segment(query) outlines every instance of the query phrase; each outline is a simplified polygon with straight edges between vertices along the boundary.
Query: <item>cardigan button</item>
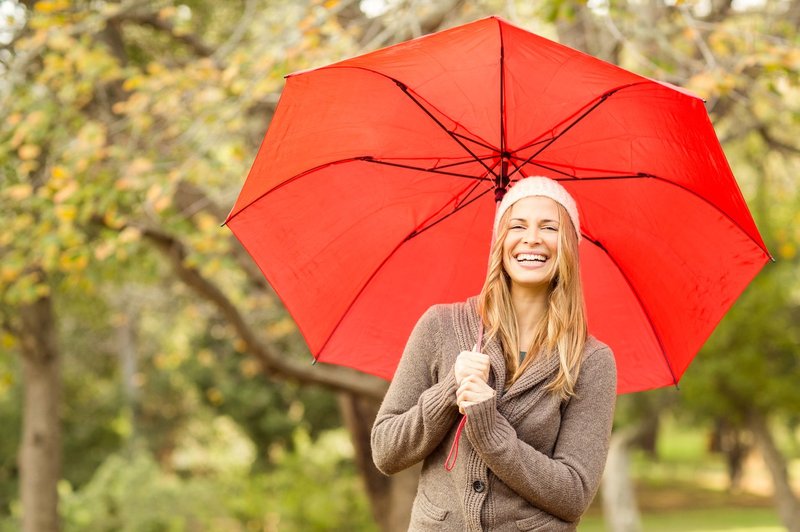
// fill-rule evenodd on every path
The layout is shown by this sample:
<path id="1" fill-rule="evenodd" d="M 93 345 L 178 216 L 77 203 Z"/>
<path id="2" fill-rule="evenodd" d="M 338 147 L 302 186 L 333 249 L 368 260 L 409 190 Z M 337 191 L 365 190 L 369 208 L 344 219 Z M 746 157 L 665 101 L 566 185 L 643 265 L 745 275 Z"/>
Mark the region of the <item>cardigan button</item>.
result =
<path id="1" fill-rule="evenodd" d="M 485 485 L 482 481 L 478 480 L 474 481 L 472 486 L 474 491 L 477 493 L 482 493 L 485 489 Z"/>

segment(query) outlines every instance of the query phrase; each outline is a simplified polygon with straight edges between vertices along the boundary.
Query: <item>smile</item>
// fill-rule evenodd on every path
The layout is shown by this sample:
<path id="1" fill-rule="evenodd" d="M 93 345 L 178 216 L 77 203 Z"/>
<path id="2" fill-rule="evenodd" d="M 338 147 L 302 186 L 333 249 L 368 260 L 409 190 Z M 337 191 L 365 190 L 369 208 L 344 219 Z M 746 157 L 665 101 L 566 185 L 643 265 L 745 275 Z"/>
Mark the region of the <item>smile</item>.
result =
<path id="1" fill-rule="evenodd" d="M 523 263 L 537 262 L 542 263 L 546 262 L 549 258 L 544 255 L 540 254 L 526 253 L 520 253 L 515 256 L 515 258 L 518 262 Z"/>

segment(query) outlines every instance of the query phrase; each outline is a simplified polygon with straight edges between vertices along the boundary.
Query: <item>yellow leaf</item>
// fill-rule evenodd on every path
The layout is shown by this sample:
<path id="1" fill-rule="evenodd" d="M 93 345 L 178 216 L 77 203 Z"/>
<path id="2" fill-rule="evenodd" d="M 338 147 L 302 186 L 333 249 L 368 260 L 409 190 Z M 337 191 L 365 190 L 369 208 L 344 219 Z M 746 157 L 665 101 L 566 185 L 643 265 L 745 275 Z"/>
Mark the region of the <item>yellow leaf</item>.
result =
<path id="1" fill-rule="evenodd" d="M 323 6 L 327 9 L 331 9 L 335 7 L 340 3 L 339 0 L 328 0 L 324 2 Z"/>
<path id="2" fill-rule="evenodd" d="M 174 6 L 167 6 L 158 11 L 158 19 L 165 20 L 175 16 L 178 9 Z"/>
<path id="3" fill-rule="evenodd" d="M 40 13 L 47 14 L 65 10 L 69 8 L 70 4 L 69 0 L 53 0 L 49 1 L 38 1 L 34 6 L 34 10 Z"/>
<path id="4" fill-rule="evenodd" d="M 86 255 L 82 254 L 77 255 L 73 252 L 66 252 L 59 258 L 59 266 L 65 271 L 80 271 L 86 268 L 88 264 L 88 259 Z"/>
<path id="5" fill-rule="evenodd" d="M 108 241 L 101 242 L 95 249 L 94 252 L 94 257 L 100 261 L 104 260 L 112 255 L 114 251 L 114 247 L 112 243 Z"/>
<path id="6" fill-rule="evenodd" d="M 164 195 L 159 198 L 154 202 L 153 206 L 154 210 L 158 213 L 162 212 L 170 206 L 172 202 L 169 196 Z"/>
<path id="7" fill-rule="evenodd" d="M 146 198 L 148 202 L 153 203 L 159 198 L 163 191 L 163 188 L 157 184 L 153 184 L 148 190 L 146 194 Z"/>
<path id="8" fill-rule="evenodd" d="M 197 354 L 197 358 L 201 365 L 205 367 L 209 367 L 213 365 L 214 361 L 214 356 L 211 350 L 207 349 L 201 349 Z"/>
<path id="9" fill-rule="evenodd" d="M 42 297 L 49 296 L 51 291 L 49 286 L 45 284 L 40 284 L 35 287 L 35 292 L 38 297 Z"/>
<path id="10" fill-rule="evenodd" d="M 207 213 L 201 212 L 196 215 L 196 222 L 199 229 L 203 232 L 214 230 L 218 229 L 219 223 L 215 216 Z"/>
<path id="11" fill-rule="evenodd" d="M 260 364 L 256 359 L 252 358 L 246 358 L 240 362 L 240 370 L 243 375 L 249 378 L 254 377 L 259 374 L 260 370 Z"/>
<path id="12" fill-rule="evenodd" d="M 73 205 L 59 205 L 55 207 L 55 212 L 57 217 L 60 221 L 68 223 L 74 221 L 77 215 L 77 208 Z"/>
<path id="13" fill-rule="evenodd" d="M 779 251 L 779 255 L 783 258 L 789 260 L 793 259 L 797 253 L 797 248 L 793 243 L 789 242 L 785 242 L 780 246 Z"/>
<path id="14" fill-rule="evenodd" d="M 147 65 L 146 69 L 148 73 L 155 76 L 164 73 L 166 70 L 164 66 L 159 63 L 155 62 L 151 62 Z"/>
<path id="15" fill-rule="evenodd" d="M 52 168 L 51 174 L 53 181 L 61 181 L 65 180 L 68 176 L 68 172 L 62 165 L 57 165 Z"/>
<path id="16" fill-rule="evenodd" d="M 7 123 L 11 126 L 15 126 L 19 124 L 22 119 L 22 114 L 20 113 L 12 113 L 7 119 Z"/>
<path id="17" fill-rule="evenodd" d="M 0 345 L 5 348 L 9 349 L 15 346 L 17 342 L 16 337 L 11 334 L 7 332 L 3 331 L 2 335 L 0 337 Z"/>
<path id="18" fill-rule="evenodd" d="M 35 161 L 26 161 L 21 164 L 17 167 L 18 173 L 21 175 L 26 176 L 30 174 L 39 167 L 39 162 L 34 160 Z"/>
<path id="19" fill-rule="evenodd" d="M 212 404 L 217 405 L 221 404 L 224 400 L 223 396 L 219 389 L 212 387 L 207 390 L 206 394 L 209 400 Z"/>
<path id="20" fill-rule="evenodd" d="M 17 201 L 21 201 L 26 199 L 31 196 L 33 192 L 33 187 L 29 184 L 25 183 L 11 186 L 6 189 L 6 195 L 11 199 Z"/>
<path id="21" fill-rule="evenodd" d="M 55 194 L 53 199 L 55 203 L 62 203 L 75 193 L 78 189 L 78 185 L 76 181 L 70 181 L 66 186 L 61 189 Z"/>
<path id="22" fill-rule="evenodd" d="M 0 279 L 7 283 L 14 281 L 20 276 L 21 271 L 17 268 L 12 267 L 7 265 L 3 265 L 0 269 Z"/>
<path id="23" fill-rule="evenodd" d="M 119 102 L 117 102 L 112 105 L 112 112 L 115 114 L 124 114 L 127 110 L 127 102 L 123 101 Z"/>
<path id="24" fill-rule="evenodd" d="M 145 79 L 141 76 L 134 76 L 125 80 L 123 84 L 123 90 L 130 91 L 134 90 L 142 85 Z"/>
<path id="25" fill-rule="evenodd" d="M 41 152 L 41 147 L 37 145 L 31 144 L 23 144 L 18 150 L 18 154 L 21 159 L 25 160 L 29 160 L 37 158 Z"/>
<path id="26" fill-rule="evenodd" d="M 131 161 L 128 165 L 126 171 L 126 176 L 136 176 L 147 173 L 152 170 L 153 166 L 153 162 L 148 159 L 142 157 L 138 157 Z"/>
<path id="27" fill-rule="evenodd" d="M 76 43 L 76 40 L 63 32 L 56 32 L 51 35 L 48 40 L 48 47 L 54 51 L 65 52 L 75 47 Z"/>
<path id="28" fill-rule="evenodd" d="M 115 182 L 115 188 L 122 191 L 127 190 L 133 189 L 135 184 L 134 180 L 126 177 L 122 177 Z"/>
<path id="29" fill-rule="evenodd" d="M 140 229 L 132 227 L 128 227 L 119 233 L 119 241 L 125 243 L 133 242 L 137 241 L 141 239 L 142 233 Z"/>

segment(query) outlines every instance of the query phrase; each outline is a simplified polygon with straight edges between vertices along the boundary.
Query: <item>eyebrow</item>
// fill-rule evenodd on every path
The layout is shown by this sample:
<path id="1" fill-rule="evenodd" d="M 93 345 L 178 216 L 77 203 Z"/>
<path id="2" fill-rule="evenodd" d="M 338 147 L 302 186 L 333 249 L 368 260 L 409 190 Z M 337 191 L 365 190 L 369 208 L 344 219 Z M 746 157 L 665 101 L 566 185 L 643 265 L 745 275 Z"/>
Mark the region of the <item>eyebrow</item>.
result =
<path id="1" fill-rule="evenodd" d="M 559 221 L 558 220 L 544 219 L 539 221 L 541 222 L 539 223 L 559 223 Z M 509 221 L 521 221 L 526 222 L 529 220 L 522 218 L 513 218 Z"/>

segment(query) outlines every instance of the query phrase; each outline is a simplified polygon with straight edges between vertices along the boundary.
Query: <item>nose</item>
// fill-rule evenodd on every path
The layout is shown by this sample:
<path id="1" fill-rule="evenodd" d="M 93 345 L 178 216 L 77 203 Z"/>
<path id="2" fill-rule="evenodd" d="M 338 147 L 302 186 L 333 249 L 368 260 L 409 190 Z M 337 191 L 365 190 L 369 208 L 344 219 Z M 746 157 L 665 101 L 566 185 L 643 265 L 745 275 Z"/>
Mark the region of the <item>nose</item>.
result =
<path id="1" fill-rule="evenodd" d="M 532 227 L 527 230 L 523 236 L 523 243 L 528 244 L 537 243 L 541 243 L 540 233 L 537 227 Z"/>

